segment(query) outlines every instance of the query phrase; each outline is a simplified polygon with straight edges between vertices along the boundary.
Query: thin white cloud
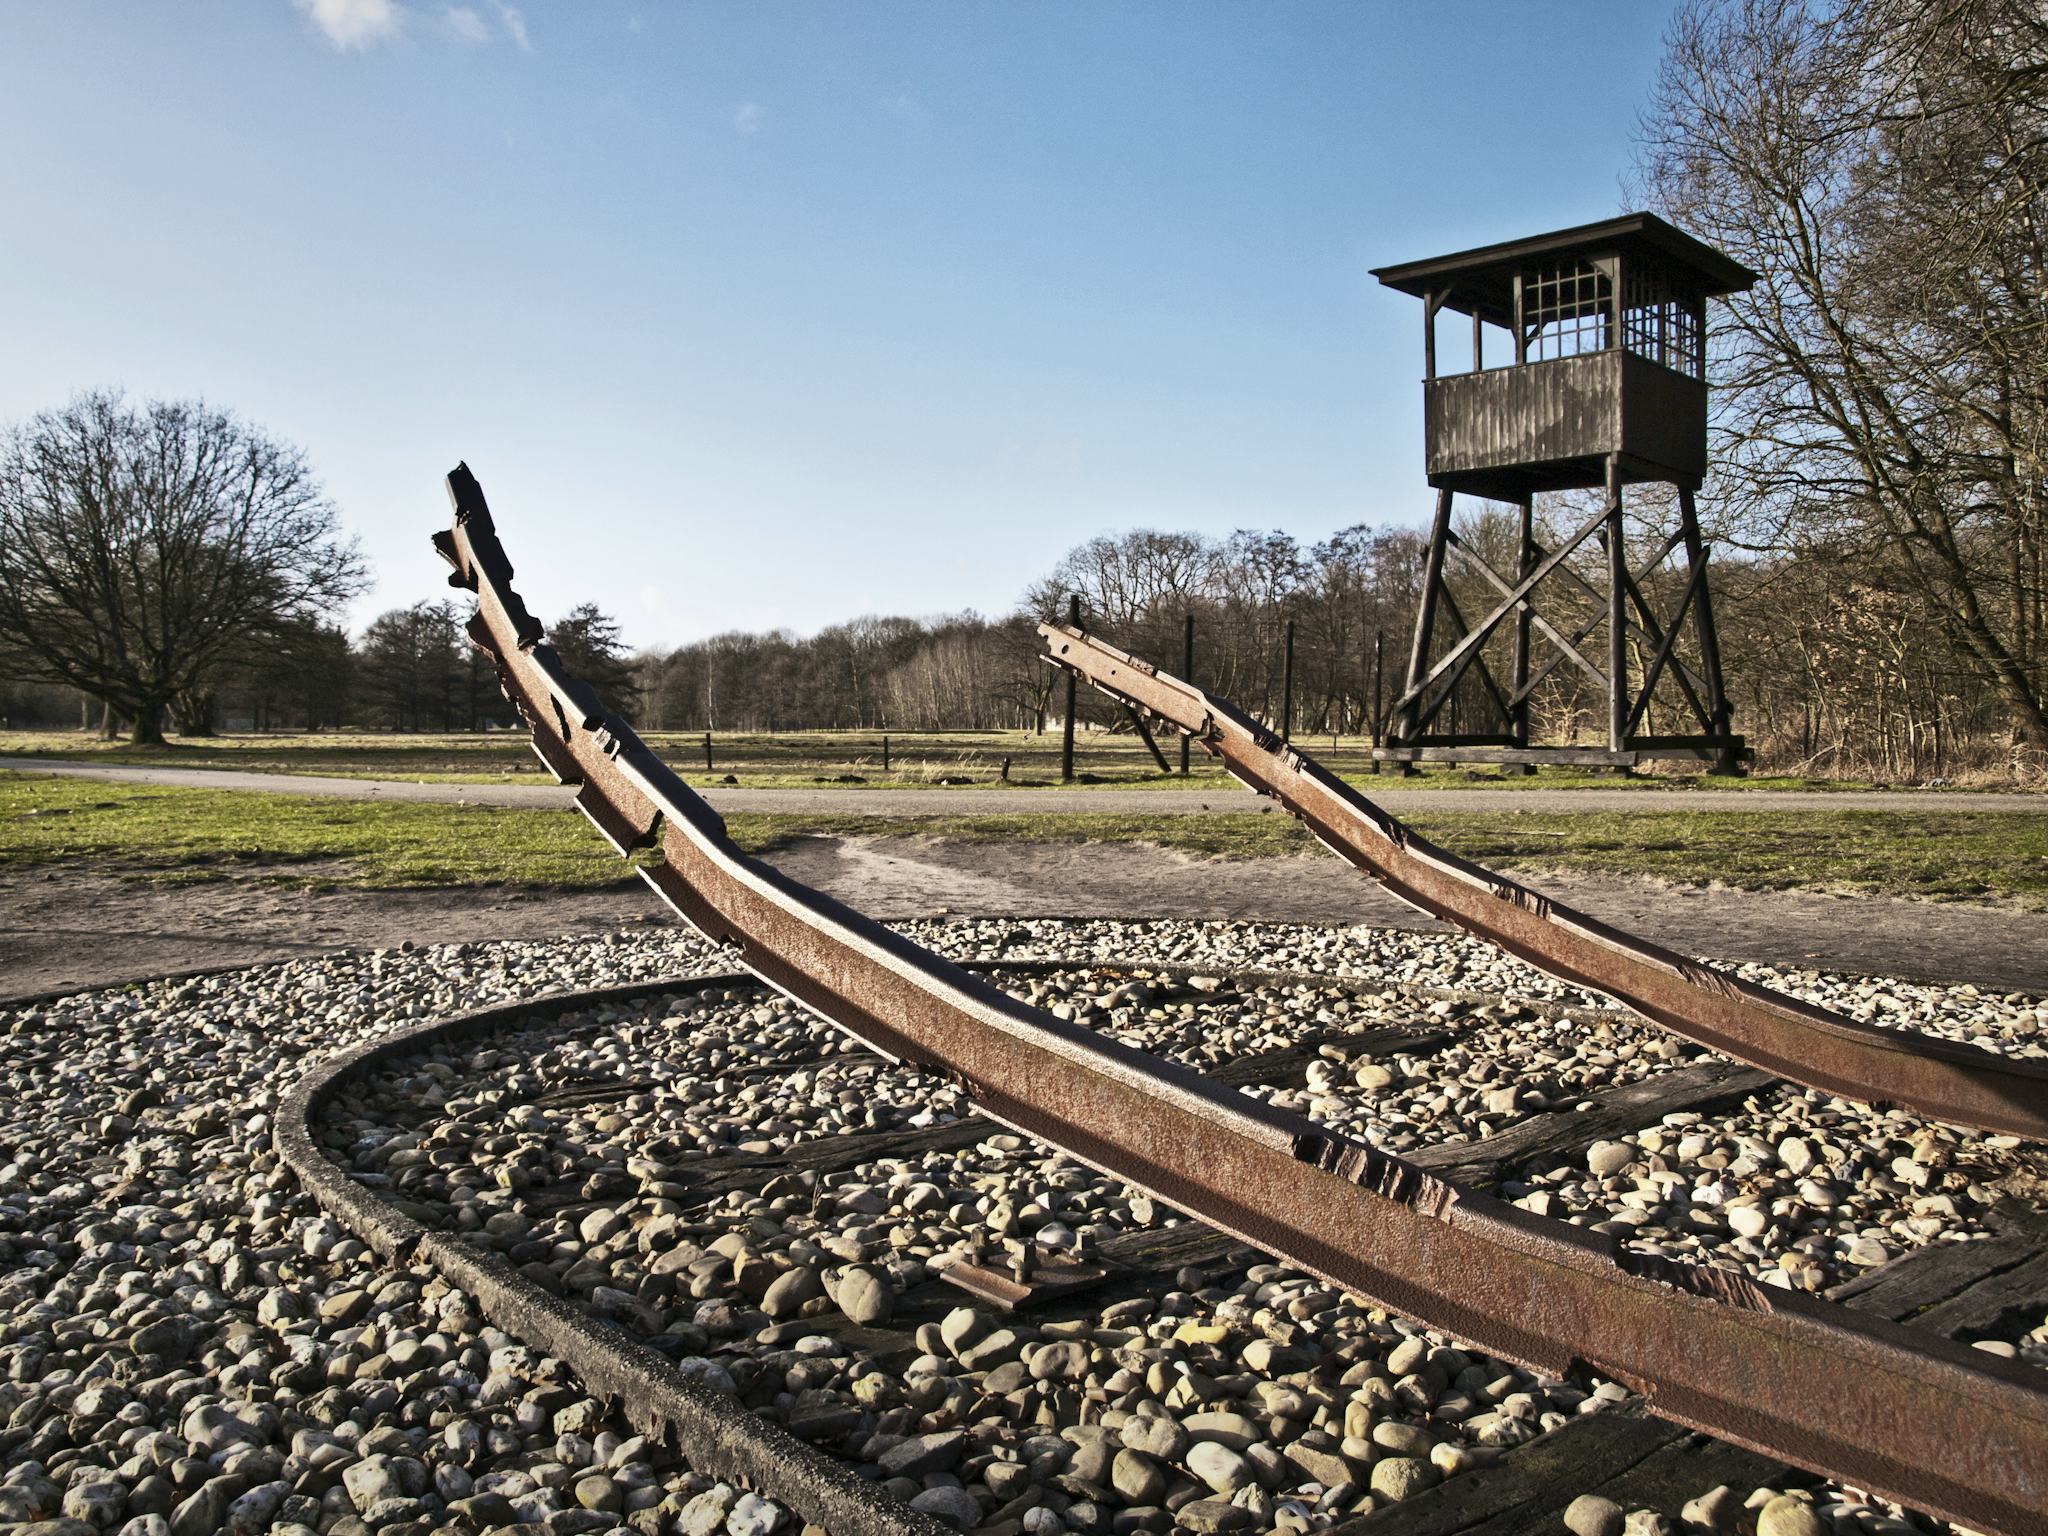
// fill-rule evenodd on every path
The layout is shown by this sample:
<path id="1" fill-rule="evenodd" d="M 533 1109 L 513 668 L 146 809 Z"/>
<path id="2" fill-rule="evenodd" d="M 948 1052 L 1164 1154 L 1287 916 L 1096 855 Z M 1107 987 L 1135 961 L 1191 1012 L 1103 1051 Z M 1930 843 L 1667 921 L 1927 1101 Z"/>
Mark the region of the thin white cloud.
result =
<path id="1" fill-rule="evenodd" d="M 928 114 L 921 102 L 908 95 L 897 95 L 882 100 L 881 105 L 886 112 L 903 120 L 916 122 L 924 120 Z"/>
<path id="2" fill-rule="evenodd" d="M 765 119 L 765 111 L 757 102 L 747 101 L 735 106 L 730 115 L 730 122 L 734 131 L 742 135 L 751 135 L 757 132 Z"/>
<path id="3" fill-rule="evenodd" d="M 308 16 L 333 47 L 346 51 L 364 50 L 395 38 L 403 29 L 406 16 L 394 0 L 294 0 L 299 9 Z"/>
<path id="4" fill-rule="evenodd" d="M 333 48 L 344 51 L 363 51 L 396 39 L 415 21 L 432 13 L 425 5 L 409 7 L 400 0 L 292 0 L 296 7 L 309 19 Z M 441 3 L 438 9 L 440 29 L 448 36 L 468 45 L 484 45 L 500 33 L 524 52 L 534 50 L 523 11 L 506 0 L 492 0 L 490 12 L 472 3 Z"/>
<path id="5" fill-rule="evenodd" d="M 490 36 L 489 26 L 482 15 L 472 7 L 451 5 L 443 8 L 443 21 L 448 30 L 465 43 L 480 44 L 487 42 Z"/>
<path id="6" fill-rule="evenodd" d="M 532 52 L 532 45 L 523 14 L 519 9 L 503 0 L 494 0 L 501 21 L 507 33 L 522 51 Z"/>

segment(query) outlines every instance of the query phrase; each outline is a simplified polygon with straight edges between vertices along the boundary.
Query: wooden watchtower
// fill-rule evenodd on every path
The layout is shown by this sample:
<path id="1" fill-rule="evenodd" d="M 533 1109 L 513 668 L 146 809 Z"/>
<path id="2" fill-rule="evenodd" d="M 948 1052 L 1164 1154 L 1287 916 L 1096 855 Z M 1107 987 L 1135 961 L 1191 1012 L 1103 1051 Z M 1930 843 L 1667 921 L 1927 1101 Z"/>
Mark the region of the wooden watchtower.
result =
<path id="1" fill-rule="evenodd" d="M 1419 761 L 1597 764 L 1625 768 L 1651 757 L 1703 759 L 1717 772 L 1737 772 L 1748 751 L 1730 724 L 1694 501 L 1707 461 L 1706 300 L 1751 287 L 1756 274 L 1655 216 L 1639 214 L 1375 271 L 1380 282 L 1424 301 L 1426 473 L 1437 499 L 1407 676 L 1378 758 L 1407 766 Z M 1529 739 L 1530 697 L 1564 663 L 1595 680 L 1608 704 L 1605 747 L 1537 747 Z M 1453 532 L 1452 498 L 1461 493 L 1519 506 L 1519 564 L 1511 573 L 1498 571 Z M 1623 487 L 1647 481 L 1676 486 L 1680 518 L 1648 562 L 1632 570 L 1623 536 Z M 1604 489 L 1603 503 L 1553 549 L 1535 540 L 1531 507 L 1538 492 Z M 1431 729 L 1459 684 L 1475 668 L 1498 731 L 1447 735 Z M 1669 675 L 1700 729 L 1685 735 L 1639 735 L 1657 682 Z M 1445 583 L 1446 558 L 1455 554 L 1498 599 L 1476 623 L 1466 623 Z M 1471 370 L 1441 374 L 1435 334 L 1443 309 L 1471 317 Z M 1676 609 L 1660 621 L 1643 587 L 1682 543 L 1688 567 Z M 1498 680 L 1481 653 L 1488 637 L 1513 620 L 1509 676 Z M 1604 546 L 1606 582 L 1591 582 L 1566 562 L 1590 538 Z M 1689 613 L 1697 647 L 1692 660 L 1680 659 L 1676 644 Z M 1490 365 L 1484 348 L 1488 325 L 1510 342 Z M 1631 689 L 1630 637 L 1638 642 L 1642 676 Z M 1604 626 L 1605 658 L 1581 649 Z M 1539 637 L 1551 654 L 1533 666 L 1532 641 Z"/>

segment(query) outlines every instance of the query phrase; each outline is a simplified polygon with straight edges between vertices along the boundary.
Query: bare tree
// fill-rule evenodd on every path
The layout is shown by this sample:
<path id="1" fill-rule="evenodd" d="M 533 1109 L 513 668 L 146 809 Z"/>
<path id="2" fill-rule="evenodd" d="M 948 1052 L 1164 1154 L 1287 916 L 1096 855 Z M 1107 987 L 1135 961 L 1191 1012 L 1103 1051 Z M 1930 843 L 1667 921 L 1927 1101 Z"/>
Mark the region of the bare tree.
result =
<path id="1" fill-rule="evenodd" d="M 314 617 L 359 590 L 364 565 L 298 450 L 199 402 L 155 402 L 134 410 L 116 393 L 88 393 L 11 431 L 0 448 L 0 638 L 28 657 L 40 676 L 79 687 L 130 721 L 133 742 L 161 743 L 166 710 L 199 689 L 207 670 L 237 646 L 274 629 Z"/>
<path id="2" fill-rule="evenodd" d="M 1878 584 L 1909 592 L 2007 709 L 2014 740 L 2048 747 L 2048 626 L 2043 619 L 2044 502 L 2048 481 L 2048 13 L 2032 0 L 1693 0 L 1673 22 L 1653 106 L 1644 123 L 1641 172 L 1646 192 L 1675 217 L 1762 274 L 1752 292 L 1731 297 L 1718 406 L 1719 510 L 1753 545 L 1859 565 Z"/>

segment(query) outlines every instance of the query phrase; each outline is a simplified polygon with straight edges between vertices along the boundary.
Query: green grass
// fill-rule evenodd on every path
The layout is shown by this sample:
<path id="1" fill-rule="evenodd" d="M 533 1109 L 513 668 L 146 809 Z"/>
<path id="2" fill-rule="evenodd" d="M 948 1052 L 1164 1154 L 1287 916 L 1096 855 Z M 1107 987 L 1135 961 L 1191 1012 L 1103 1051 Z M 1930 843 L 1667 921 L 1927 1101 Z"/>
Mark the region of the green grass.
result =
<path id="1" fill-rule="evenodd" d="M 891 733 L 891 768 L 881 769 L 881 732 L 815 732 L 715 735 L 712 771 L 703 769 L 702 734 L 649 733 L 649 744 L 694 787 L 722 785 L 729 773 L 742 788 L 861 788 L 1008 787 L 1059 789 L 1058 733 L 1000 732 Z M 523 735 L 508 732 L 406 734 L 366 732 L 228 734 L 209 738 L 176 738 L 165 748 L 138 748 L 76 732 L 0 731 L 0 763 L 10 756 L 84 758 L 103 763 L 470 784 L 549 782 Z M 1714 792 L 1869 788 L 1866 782 L 1783 777 L 1718 780 L 1695 772 L 1660 772 L 1627 779 L 1582 769 L 1549 768 L 1536 775 L 1503 777 L 1489 768 L 1431 768 L 1412 778 L 1371 774 L 1368 740 L 1301 737 L 1298 744 L 1345 780 L 1392 797 L 1417 788 L 1691 788 Z M 1135 790 L 1214 789 L 1235 783 L 1196 748 L 1189 777 L 1162 775 L 1135 737 L 1084 732 L 1077 746 L 1077 772 L 1097 785 Z M 1178 739 L 1162 735 L 1160 743 L 1170 762 L 1178 762 Z M 1001 776 L 1004 758 L 1012 762 L 1008 781 Z"/>
<path id="2" fill-rule="evenodd" d="M 0 774 L 0 869 L 70 863 L 156 879 L 201 880 L 246 874 L 312 886 L 408 887 L 508 882 L 563 886 L 598 886 L 619 880 L 625 873 L 620 861 L 580 816 L 552 812 L 360 801 L 200 789 L 176 789 Z"/>
<path id="3" fill-rule="evenodd" d="M 2048 815 L 2019 812 L 1898 812 L 1842 810 L 1732 813 L 1705 811 L 1585 814 L 1496 814 L 1413 817 L 1411 823 L 1433 840 L 1481 864 L 1529 870 L 1615 874 L 1753 890 L 1819 890 L 1996 903 L 2048 912 Z"/>
<path id="4" fill-rule="evenodd" d="M 988 787 L 1055 788 L 1059 782 L 1059 737 L 1025 732 L 890 733 L 890 768 L 881 768 L 881 732 L 816 732 L 715 735 L 712 768 L 704 767 L 702 734 L 649 733 L 647 742 L 692 785 L 721 785 L 728 774 L 745 787 L 783 788 L 855 787 L 878 788 Z M 548 782 L 524 735 L 509 733 L 390 734 L 365 732 L 224 735 L 208 738 L 175 738 L 164 748 L 139 748 L 71 732 L 0 732 L 0 762 L 8 756 L 86 757 L 95 762 L 460 783 Z M 1121 787 L 1217 787 L 1229 780 L 1196 753 L 1189 779 L 1162 776 L 1139 742 L 1128 736 L 1088 739 L 1085 734 L 1076 769 L 1092 780 Z M 1362 771 L 1369 745 L 1356 742 L 1347 748 Z M 1002 777 L 1005 758 L 1012 764 L 1008 781 Z"/>
<path id="5" fill-rule="evenodd" d="M 0 870 L 71 864 L 148 878 L 182 880 L 245 876 L 315 886 L 395 887 L 502 883 L 589 887 L 621 880 L 626 868 L 581 817 L 564 812 L 379 802 L 99 783 L 0 772 Z M 1813 811 L 1728 813 L 1702 811 L 1578 814 L 1501 812 L 1415 817 L 1411 824 L 1431 839 L 1482 864 L 1517 870 L 1613 874 L 1746 889 L 1874 892 L 1928 899 L 1988 901 L 2048 912 L 2048 816 L 2024 813 Z M 1205 857 L 1244 858 L 1309 853 L 1316 845 L 1292 818 L 1276 811 L 1173 815 L 1057 813 L 886 818 L 839 815 L 733 815 L 727 823 L 741 847 L 761 852 L 806 835 L 942 838 L 959 842 L 1146 843 Z"/>

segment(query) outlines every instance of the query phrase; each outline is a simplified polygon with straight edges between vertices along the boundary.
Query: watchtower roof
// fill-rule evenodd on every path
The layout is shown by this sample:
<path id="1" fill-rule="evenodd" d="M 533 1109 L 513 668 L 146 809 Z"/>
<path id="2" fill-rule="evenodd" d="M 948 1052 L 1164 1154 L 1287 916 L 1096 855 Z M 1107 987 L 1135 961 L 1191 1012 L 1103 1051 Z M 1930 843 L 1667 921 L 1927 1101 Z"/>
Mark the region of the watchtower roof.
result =
<path id="1" fill-rule="evenodd" d="M 1556 261 L 1614 253 L 1648 256 L 1674 278 L 1696 284 L 1702 298 L 1749 290 L 1759 275 L 1651 213 L 1638 213 L 1437 257 L 1375 269 L 1371 272 L 1382 284 L 1419 298 L 1438 293 L 1441 306 L 1505 327 L 1514 325 L 1513 281 L 1515 274 L 1537 260 Z"/>

